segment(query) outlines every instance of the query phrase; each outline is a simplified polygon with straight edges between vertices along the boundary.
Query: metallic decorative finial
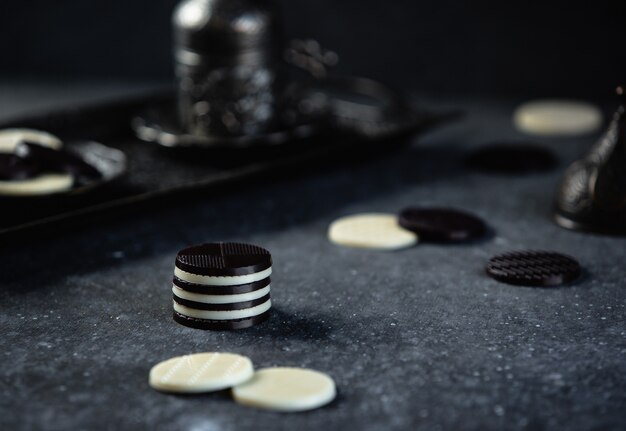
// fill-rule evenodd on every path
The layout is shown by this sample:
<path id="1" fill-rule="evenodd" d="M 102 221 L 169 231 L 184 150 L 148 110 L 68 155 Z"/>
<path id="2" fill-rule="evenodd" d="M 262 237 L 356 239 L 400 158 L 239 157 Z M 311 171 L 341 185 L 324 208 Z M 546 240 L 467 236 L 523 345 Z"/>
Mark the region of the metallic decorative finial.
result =
<path id="1" fill-rule="evenodd" d="M 606 132 L 585 157 L 571 165 L 566 172 L 557 193 L 554 214 L 557 223 L 565 228 L 616 235 L 626 235 L 626 103 L 625 86 L 619 86 L 616 91 L 622 100 Z"/>

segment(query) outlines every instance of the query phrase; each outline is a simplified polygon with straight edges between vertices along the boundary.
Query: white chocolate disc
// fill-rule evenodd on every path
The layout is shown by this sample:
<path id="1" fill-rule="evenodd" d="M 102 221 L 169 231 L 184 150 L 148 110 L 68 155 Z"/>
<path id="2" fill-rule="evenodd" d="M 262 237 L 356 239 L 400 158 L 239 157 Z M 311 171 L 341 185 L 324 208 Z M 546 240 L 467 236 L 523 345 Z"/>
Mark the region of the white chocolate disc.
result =
<path id="1" fill-rule="evenodd" d="M 415 245 L 419 239 L 416 234 L 399 226 L 397 216 L 392 214 L 370 213 L 366 213 L 341 218 L 333 222 L 329 227 L 328 236 L 331 242 L 345 246 L 374 249 L 391 250 L 401 249 Z"/>
<path id="2" fill-rule="evenodd" d="M 252 378 L 246 382 L 233 388 L 232 393 L 235 401 L 241 404 L 254 407 L 285 412 L 294 412 L 315 409 L 331 402 L 336 397 L 336 389 L 334 381 L 326 374 L 309 369 L 289 368 L 266 368 L 256 372 Z"/>
<path id="3" fill-rule="evenodd" d="M 199 353 L 169 359 L 156 365 L 150 370 L 149 383 L 151 387 L 159 391 L 183 393 L 198 393 L 223 390 L 245 382 L 253 376 L 254 372 L 252 362 L 246 357 L 240 355 L 228 353 Z"/>
<path id="4" fill-rule="evenodd" d="M 21 196 L 26 196 L 45 195 L 65 191 L 71 189 L 75 180 L 71 174 L 45 174 L 30 179 L 10 181 L 0 181 L 0 195 Z"/>
<path id="5" fill-rule="evenodd" d="M 249 308 L 237 310 L 222 310 L 218 311 L 210 310 L 201 310 L 185 306 L 173 301 L 173 307 L 175 311 L 185 316 L 198 319 L 213 320 L 235 320 L 249 318 L 262 314 L 271 308 L 271 298 L 259 305 Z"/>
<path id="6" fill-rule="evenodd" d="M 62 146 L 61 140 L 57 137 L 49 133 L 32 129 L 11 128 L 0 130 L 0 152 L 5 153 L 10 153 L 14 152 L 16 146 L 21 142 L 25 141 L 37 144 L 59 150 Z"/>
<path id="7" fill-rule="evenodd" d="M 260 298 L 270 293 L 270 285 L 258 290 L 242 294 L 226 295 L 211 295 L 195 293 L 186 291 L 174 285 L 172 289 L 173 293 L 179 298 L 200 303 L 213 304 L 227 304 L 250 301 Z"/>
<path id="8" fill-rule="evenodd" d="M 175 270 L 174 272 L 175 276 L 181 280 L 191 283 L 212 286 L 231 286 L 251 283 L 262 280 L 270 276 L 272 272 L 272 268 L 271 267 L 263 271 L 247 275 L 233 276 L 210 276 L 194 274 L 185 271 L 175 266 Z"/>
<path id="9" fill-rule="evenodd" d="M 515 127 L 523 132 L 538 135 L 579 135 L 591 133 L 599 129 L 604 121 L 601 111 L 595 106 L 588 103 L 563 100 L 541 100 L 522 104 L 514 111 L 513 120 Z"/>

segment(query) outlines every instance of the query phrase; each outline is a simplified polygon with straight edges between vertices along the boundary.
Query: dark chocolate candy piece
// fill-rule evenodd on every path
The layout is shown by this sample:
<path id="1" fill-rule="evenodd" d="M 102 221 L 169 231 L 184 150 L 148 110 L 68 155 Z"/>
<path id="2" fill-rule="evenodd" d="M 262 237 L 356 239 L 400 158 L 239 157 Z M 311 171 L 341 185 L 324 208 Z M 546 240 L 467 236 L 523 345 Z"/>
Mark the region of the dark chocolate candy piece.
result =
<path id="1" fill-rule="evenodd" d="M 412 231 L 418 234 L 420 241 L 448 242 L 455 241 L 464 241 L 476 239 L 482 237 L 486 232 L 486 227 L 484 222 L 477 217 L 471 214 L 457 210 L 448 208 L 407 208 L 402 210 L 399 216 L 399 224 L 404 228 Z"/>
<path id="2" fill-rule="evenodd" d="M 64 150 L 57 150 L 47 147 L 27 142 L 18 143 L 14 153 L 21 159 L 27 161 L 31 161 L 38 164 L 43 171 L 50 172 L 63 172 L 72 174 L 79 183 L 87 183 L 101 178 L 101 173 L 95 168 L 86 162 L 79 156 Z"/>
<path id="3" fill-rule="evenodd" d="M 198 310 L 224 311 L 235 310 L 240 310 L 254 307 L 262 304 L 266 302 L 271 298 L 269 293 L 260 298 L 248 301 L 232 303 L 218 304 L 210 303 L 212 304 L 187 300 L 179 297 L 174 294 L 173 297 L 174 301 L 181 305 Z"/>
<path id="4" fill-rule="evenodd" d="M 186 291 L 194 293 L 216 295 L 227 295 L 242 294 L 251 292 L 262 289 L 269 285 L 271 281 L 270 277 L 251 283 L 238 285 L 218 286 L 213 286 L 197 284 L 188 282 L 175 277 L 174 276 L 173 281 L 174 285 Z"/>
<path id="5" fill-rule="evenodd" d="M 35 177 L 42 172 L 38 163 L 33 163 L 32 161 L 24 160 L 11 153 L 0 153 L 0 180 L 5 181 L 30 179 Z"/>
<path id="6" fill-rule="evenodd" d="M 186 316 L 174 311 L 173 316 L 174 320 L 179 324 L 193 328 L 207 330 L 234 330 L 247 328 L 261 323 L 267 320 L 270 317 L 271 309 L 261 314 L 248 318 L 233 320 L 213 320 L 199 319 Z"/>
<path id="7" fill-rule="evenodd" d="M 252 274 L 263 271 L 271 267 L 272 263 L 271 254 L 264 248 L 254 245 L 242 243 L 218 242 L 194 246 L 184 249 L 178 253 L 175 264 L 179 269 L 196 275 L 217 276 L 235 276 Z"/>
<path id="8" fill-rule="evenodd" d="M 491 173 L 510 174 L 523 174 L 532 172 L 549 171 L 557 166 L 557 159 L 553 152 L 544 147 L 530 143 L 518 143 L 514 144 L 491 144 L 482 147 L 470 154 L 467 160 L 467 164 L 472 168 L 477 170 Z"/>
<path id="9" fill-rule="evenodd" d="M 487 274 L 498 281 L 510 284 L 529 286 L 551 287 L 571 282 L 580 277 L 582 271 L 578 262 L 571 257 L 556 252 L 527 250 L 506 253 L 494 257 L 490 259 L 486 268 Z"/>

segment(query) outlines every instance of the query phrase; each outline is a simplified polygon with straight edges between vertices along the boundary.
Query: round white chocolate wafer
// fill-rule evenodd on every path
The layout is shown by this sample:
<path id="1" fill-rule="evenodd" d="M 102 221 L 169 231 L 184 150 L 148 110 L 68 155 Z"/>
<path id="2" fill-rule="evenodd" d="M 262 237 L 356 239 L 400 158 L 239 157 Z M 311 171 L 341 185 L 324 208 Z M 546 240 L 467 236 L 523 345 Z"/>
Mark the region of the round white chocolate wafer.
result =
<path id="1" fill-rule="evenodd" d="M 372 213 L 366 213 L 341 218 L 333 222 L 329 227 L 328 236 L 331 241 L 337 244 L 345 246 L 374 249 L 393 250 L 400 249 L 412 246 L 418 242 L 418 238 L 416 234 L 399 226 L 397 216 L 392 214 Z"/>
<path id="2" fill-rule="evenodd" d="M 603 120 L 602 112 L 595 106 L 588 103 L 563 100 L 539 100 L 522 104 L 514 111 L 513 121 L 517 129 L 526 133 L 538 135 L 580 135 L 594 132 L 601 127 Z"/>
<path id="3" fill-rule="evenodd" d="M 12 153 L 20 142 L 24 141 L 52 148 L 58 150 L 62 148 L 62 143 L 59 138 L 49 133 L 32 129 L 20 128 L 0 129 L 0 152 L 5 153 Z"/>
<path id="4" fill-rule="evenodd" d="M 271 267 L 259 272 L 251 274 L 235 276 L 210 276 L 194 274 L 185 271 L 177 267 L 175 267 L 174 275 L 181 280 L 191 283 L 212 286 L 231 286 L 252 283 L 262 280 L 270 276 L 272 272 L 272 268 Z"/>
<path id="5" fill-rule="evenodd" d="M 26 196 L 45 195 L 65 191 L 71 189 L 75 180 L 71 174 L 44 174 L 33 178 L 22 180 L 0 181 L 0 195 L 19 196 Z"/>
<path id="6" fill-rule="evenodd" d="M 331 377 L 323 373 L 309 369 L 289 368 L 268 368 L 257 371 L 251 379 L 240 385 L 235 386 L 232 390 L 233 397 L 238 403 L 249 406 L 285 412 L 293 412 L 309 410 L 321 407 L 331 402 L 336 396 L 335 384 Z"/>
<path id="7" fill-rule="evenodd" d="M 251 378 L 254 373 L 252 362 L 246 357 L 240 355 L 228 353 L 199 353 L 169 359 L 154 366 L 150 372 L 149 383 L 152 388 L 160 391 L 182 393 L 198 393 L 222 390 L 242 383 Z"/>

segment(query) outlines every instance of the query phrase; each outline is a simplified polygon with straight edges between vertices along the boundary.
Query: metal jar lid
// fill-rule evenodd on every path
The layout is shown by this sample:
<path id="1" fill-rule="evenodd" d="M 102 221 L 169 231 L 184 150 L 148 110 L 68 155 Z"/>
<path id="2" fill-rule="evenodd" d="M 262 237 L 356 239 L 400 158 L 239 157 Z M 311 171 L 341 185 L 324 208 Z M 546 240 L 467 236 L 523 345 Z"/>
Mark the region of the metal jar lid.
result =
<path id="1" fill-rule="evenodd" d="M 180 3 L 173 15 L 175 45 L 174 49 L 177 63 L 192 66 L 202 66 L 217 67 L 241 65 L 269 65 L 274 63 L 280 58 L 281 40 L 281 31 L 274 3 L 270 0 L 187 0 Z"/>

